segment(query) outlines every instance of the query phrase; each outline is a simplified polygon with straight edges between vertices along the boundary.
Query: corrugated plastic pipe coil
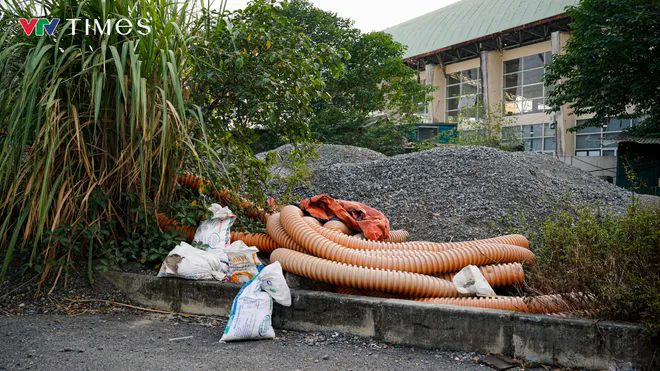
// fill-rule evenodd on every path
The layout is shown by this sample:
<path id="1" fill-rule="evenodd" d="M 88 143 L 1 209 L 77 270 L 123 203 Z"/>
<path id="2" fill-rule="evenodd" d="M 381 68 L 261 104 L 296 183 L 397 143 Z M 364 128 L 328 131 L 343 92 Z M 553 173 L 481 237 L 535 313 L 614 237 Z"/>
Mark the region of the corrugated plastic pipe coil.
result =
<path id="1" fill-rule="evenodd" d="M 324 237 L 338 244 L 357 250 L 411 250 L 416 251 L 439 252 L 461 247 L 467 247 L 481 245 L 499 244 L 514 245 L 527 249 L 529 244 L 528 240 L 523 236 L 519 235 L 507 235 L 487 239 L 468 241 L 440 243 L 436 242 L 419 241 L 399 242 L 377 241 L 361 239 L 330 229 L 321 227 L 313 223 L 314 218 L 306 217 L 301 218 L 311 227 Z"/>
<path id="2" fill-rule="evenodd" d="M 188 241 L 193 241 L 196 230 L 196 227 L 188 225 L 184 225 L 180 223 L 174 219 L 169 217 L 165 213 L 158 212 L 156 215 L 157 223 L 162 229 L 167 231 L 173 229 L 180 231 Z"/>
<path id="3" fill-rule="evenodd" d="M 230 231 L 230 241 L 240 240 L 249 246 L 256 246 L 261 252 L 270 253 L 278 247 L 277 243 L 273 239 L 270 235 L 263 233 L 254 234 L 234 231 Z M 189 225 L 183 225 L 174 219 L 169 217 L 166 214 L 158 212 L 157 215 L 157 222 L 159 226 L 165 230 L 175 229 L 179 231 L 183 234 L 187 241 L 193 241 L 195 234 L 197 228 Z"/>
<path id="4" fill-rule="evenodd" d="M 231 241 L 239 240 L 243 241 L 246 245 L 250 246 L 254 246 L 258 248 L 260 252 L 269 253 L 273 251 L 278 248 L 277 244 L 268 234 L 260 233 L 254 234 L 250 233 L 238 232 L 230 231 L 230 237 Z"/>
<path id="5" fill-rule="evenodd" d="M 480 266 L 479 268 L 484 277 L 490 285 L 492 287 L 497 287 L 510 286 L 524 282 L 524 273 L 522 264 L 518 263 L 508 263 L 506 264 L 497 264 Z M 457 272 L 439 274 L 438 277 L 451 281 Z"/>
<path id="6" fill-rule="evenodd" d="M 226 205 L 233 205 L 242 209 L 245 214 L 252 219 L 259 220 L 265 223 L 270 214 L 250 201 L 238 195 L 236 195 L 227 190 L 219 188 L 210 189 L 210 195 L 217 200 L 221 201 Z M 203 186 L 210 186 L 210 182 L 200 176 L 196 176 L 187 172 L 177 177 L 177 182 L 182 186 L 191 189 L 196 190 Z"/>
<path id="7" fill-rule="evenodd" d="M 425 274 L 435 274 L 456 271 L 469 264 L 480 265 L 515 262 L 523 261 L 529 263 L 534 263 L 534 255 L 528 250 L 519 246 L 499 244 L 487 244 L 459 247 L 450 250 L 438 252 L 418 251 L 397 251 L 377 252 L 358 251 L 334 242 L 323 236 L 319 231 L 323 230 L 329 233 L 341 234 L 318 226 L 319 232 L 302 219 L 302 211 L 294 206 L 290 205 L 283 208 L 280 214 L 280 221 L 287 234 L 297 243 L 314 256 L 334 261 L 358 266 L 411 272 Z M 360 241 L 348 236 L 352 241 Z"/>
<path id="8" fill-rule="evenodd" d="M 353 234 L 354 233 L 347 225 L 340 221 L 336 220 L 330 220 L 323 225 L 325 228 L 339 232 L 359 239 L 366 240 L 366 238 L 363 233 Z M 379 240 L 385 242 L 404 242 L 408 235 L 408 231 L 404 230 L 395 230 L 389 232 L 389 236 L 387 239 Z M 320 225 L 320 223 L 317 219 L 310 217 L 304 217 L 305 221 L 310 222 L 310 221 L 315 225 Z"/>
<path id="9" fill-rule="evenodd" d="M 390 238 L 385 241 L 366 240 L 362 234 L 355 235 L 343 222 L 330 221 L 323 225 L 316 219 L 302 216 L 302 211 L 294 206 L 286 206 L 280 213 L 271 215 L 243 198 L 237 197 L 224 190 L 212 189 L 211 195 L 225 203 L 240 207 L 248 217 L 266 222 L 268 234 L 252 234 L 232 231 L 231 240 L 241 239 L 248 245 L 256 246 L 263 252 L 271 253 L 271 260 L 280 262 L 285 270 L 313 279 L 337 285 L 337 291 L 343 293 L 415 300 L 429 302 L 543 313 L 568 310 L 566 303 L 559 295 L 545 295 L 532 298 L 512 297 L 461 297 L 451 280 L 457 271 L 470 264 L 477 265 L 488 282 L 494 287 L 511 285 L 523 282 L 524 275 L 521 263 L 534 264 L 534 254 L 528 250 L 529 244 L 526 238 L 520 235 L 510 235 L 481 240 L 443 243 L 419 241 L 405 242 L 409 232 L 404 230 L 390 231 Z M 181 230 L 189 240 L 193 240 L 196 227 L 182 225 L 164 214 L 157 213 L 158 224 L 165 229 L 174 228 Z M 210 184 L 199 177 L 187 173 L 177 179 L 182 186 L 195 189 Z"/>
<path id="10" fill-rule="evenodd" d="M 550 313 L 559 312 L 570 309 L 569 304 L 559 295 L 545 295 L 533 297 L 509 297 L 505 296 L 491 297 L 448 297 L 442 298 L 438 297 L 434 298 L 424 297 L 409 297 L 382 292 L 361 290 L 345 286 L 338 286 L 335 291 L 342 294 L 369 296 L 387 298 L 402 299 L 433 303 L 487 308 L 539 313 Z"/>
<path id="11" fill-rule="evenodd" d="M 459 295 L 454 285 L 449 281 L 439 278 L 420 274 L 371 268 L 359 267 L 319 258 L 284 248 L 275 250 L 271 255 L 271 260 L 280 262 L 284 270 L 316 280 L 342 286 L 348 286 L 361 289 L 387 292 L 418 297 L 451 297 Z"/>

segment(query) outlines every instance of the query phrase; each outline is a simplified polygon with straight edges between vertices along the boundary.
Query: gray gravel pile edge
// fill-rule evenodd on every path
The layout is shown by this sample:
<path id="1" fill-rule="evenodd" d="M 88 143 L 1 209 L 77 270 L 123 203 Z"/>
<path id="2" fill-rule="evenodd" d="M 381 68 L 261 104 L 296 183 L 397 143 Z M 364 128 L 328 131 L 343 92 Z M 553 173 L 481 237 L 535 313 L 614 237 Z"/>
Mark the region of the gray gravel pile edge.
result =
<path id="1" fill-rule="evenodd" d="M 630 202 L 631 192 L 597 178 L 584 171 L 565 164 L 551 156 L 527 152 L 507 152 L 492 148 L 476 146 L 446 146 L 419 152 L 389 157 L 379 157 L 362 148 L 325 145 L 332 149 L 332 158 L 323 158 L 323 150 L 314 166 L 314 174 L 309 185 L 299 185 L 293 192 L 301 198 L 320 193 L 326 193 L 336 198 L 359 201 L 379 209 L 389 218 L 393 229 L 404 228 L 409 231 L 411 240 L 449 241 L 482 238 L 519 231 L 546 218 L 557 210 L 576 210 L 587 205 L 598 205 L 620 214 Z M 652 196 L 641 196 L 643 201 L 658 200 Z"/>
<path id="2" fill-rule="evenodd" d="M 382 159 L 387 157 L 386 155 L 366 148 L 345 145 L 323 144 L 317 144 L 315 147 L 318 154 L 318 158 L 309 160 L 308 163 L 309 168 L 313 171 L 332 165 L 342 163 L 359 163 Z M 280 161 L 279 165 L 274 166 L 270 168 L 271 173 L 283 176 L 291 175 L 290 162 L 287 157 L 293 147 L 288 144 L 272 150 L 277 154 Z M 266 152 L 255 155 L 259 158 L 264 158 Z"/>

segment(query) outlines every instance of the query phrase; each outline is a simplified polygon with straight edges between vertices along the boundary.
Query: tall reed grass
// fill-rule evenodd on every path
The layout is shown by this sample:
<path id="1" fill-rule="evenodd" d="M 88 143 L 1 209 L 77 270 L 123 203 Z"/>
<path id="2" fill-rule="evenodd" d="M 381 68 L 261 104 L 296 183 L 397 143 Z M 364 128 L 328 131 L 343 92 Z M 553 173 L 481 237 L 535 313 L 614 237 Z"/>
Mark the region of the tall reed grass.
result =
<path id="1" fill-rule="evenodd" d="M 71 247 L 61 246 L 55 241 L 44 243 L 44 235 L 62 225 L 103 223 L 110 219 L 117 220 L 126 234 L 133 228 L 136 218 L 125 205 L 122 195 L 128 192 L 139 194 L 144 205 L 149 201 L 157 205 L 171 195 L 176 172 L 184 159 L 199 159 L 191 133 L 203 131 L 204 125 L 199 109 L 186 103 L 185 78 L 189 64 L 187 49 L 197 38 L 196 5 L 190 1 L 177 2 L 165 0 L 46 0 L 38 2 L 9 0 L 0 4 L 4 16 L 0 23 L 0 229 L 0 247 L 6 249 L 0 277 L 0 284 L 4 278 L 12 257 L 18 253 L 27 261 L 43 260 L 42 281 L 53 271 L 50 263 L 71 255 Z M 148 20 L 152 32 L 144 36 L 134 32 L 124 36 L 114 32 L 86 35 L 83 28 L 84 19 L 115 22 L 123 17 L 135 24 L 140 17 Z M 39 17 L 62 19 L 53 36 L 26 36 L 17 19 Z M 96 189 L 107 195 L 107 202 L 101 214 L 89 212 L 90 197 Z M 71 20 L 78 18 L 76 35 L 71 34 Z"/>

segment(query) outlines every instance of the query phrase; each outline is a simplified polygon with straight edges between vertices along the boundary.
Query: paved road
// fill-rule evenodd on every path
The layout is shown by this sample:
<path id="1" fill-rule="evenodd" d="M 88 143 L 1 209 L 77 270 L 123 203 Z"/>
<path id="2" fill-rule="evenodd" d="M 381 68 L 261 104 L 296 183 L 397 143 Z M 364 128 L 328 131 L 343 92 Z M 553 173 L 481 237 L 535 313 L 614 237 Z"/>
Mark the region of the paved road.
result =
<path id="1" fill-rule="evenodd" d="M 182 321 L 169 316 L 121 313 L 117 314 L 86 314 L 78 316 L 35 315 L 0 317 L 0 369 L 81 370 L 309 370 L 477 370 L 487 371 L 491 369 L 478 363 L 475 354 L 439 352 L 392 346 L 337 333 L 313 333 L 277 331 L 278 337 L 274 340 L 222 344 L 218 342 L 224 328 L 224 322 Z M 170 340 L 188 336 L 193 338 L 181 340 Z"/>

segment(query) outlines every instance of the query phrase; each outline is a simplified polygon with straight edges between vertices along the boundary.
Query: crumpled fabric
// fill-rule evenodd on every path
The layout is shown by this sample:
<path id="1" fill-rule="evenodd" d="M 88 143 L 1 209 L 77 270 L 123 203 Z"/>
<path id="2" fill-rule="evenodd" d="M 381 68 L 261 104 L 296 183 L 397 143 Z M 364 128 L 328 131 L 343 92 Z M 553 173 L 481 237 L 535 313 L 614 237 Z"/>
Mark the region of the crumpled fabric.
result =
<path id="1" fill-rule="evenodd" d="M 340 220 L 350 228 L 354 230 L 361 231 L 367 239 L 374 240 L 388 239 L 390 230 L 389 221 L 383 213 L 376 209 L 355 201 L 338 200 L 324 194 L 320 194 L 300 201 L 300 205 L 301 209 L 310 215 L 323 222 L 331 220 Z"/>

